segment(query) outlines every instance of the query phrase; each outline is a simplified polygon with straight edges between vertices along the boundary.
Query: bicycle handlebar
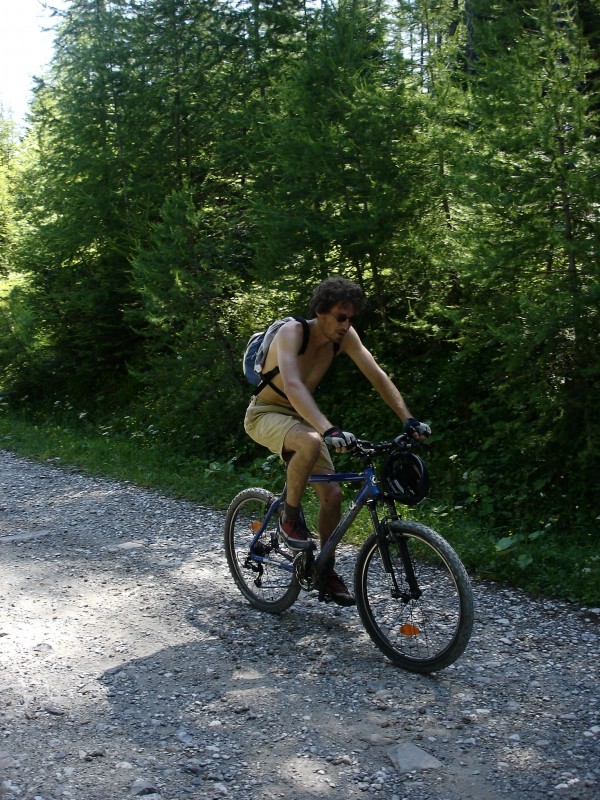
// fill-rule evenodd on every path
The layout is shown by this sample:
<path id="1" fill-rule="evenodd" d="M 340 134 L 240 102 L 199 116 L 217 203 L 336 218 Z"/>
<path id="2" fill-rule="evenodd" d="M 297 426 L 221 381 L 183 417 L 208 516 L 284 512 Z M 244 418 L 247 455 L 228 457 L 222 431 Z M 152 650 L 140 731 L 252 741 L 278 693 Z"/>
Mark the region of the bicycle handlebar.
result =
<path id="1" fill-rule="evenodd" d="M 355 448 L 348 452 L 361 456 L 370 456 L 389 452 L 393 450 L 409 450 L 414 447 L 419 446 L 424 446 L 424 443 L 416 440 L 407 434 L 403 433 L 391 441 L 383 441 L 374 443 L 363 439 L 357 439 Z"/>

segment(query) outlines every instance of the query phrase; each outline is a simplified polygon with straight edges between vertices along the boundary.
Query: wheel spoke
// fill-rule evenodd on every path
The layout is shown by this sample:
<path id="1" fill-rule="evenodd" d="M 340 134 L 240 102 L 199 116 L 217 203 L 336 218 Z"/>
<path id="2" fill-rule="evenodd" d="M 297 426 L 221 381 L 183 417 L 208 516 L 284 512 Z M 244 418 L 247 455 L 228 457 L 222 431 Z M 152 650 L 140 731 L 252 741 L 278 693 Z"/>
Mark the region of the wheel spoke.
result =
<path id="1" fill-rule="evenodd" d="M 239 494 L 232 503 L 227 514 L 225 530 L 225 550 L 229 568 L 238 587 L 250 603 L 261 610 L 273 613 L 280 613 L 294 603 L 299 593 L 299 588 L 292 567 L 293 555 L 277 540 L 277 518 L 273 517 L 257 539 L 257 535 L 263 526 L 264 518 L 274 498 L 264 489 L 249 489 Z"/>
<path id="2" fill-rule="evenodd" d="M 473 617 L 472 596 L 467 576 L 456 554 L 445 541 L 431 530 L 415 523 L 397 523 L 388 539 L 389 555 L 399 593 L 393 591 L 390 576 L 386 571 L 377 540 L 374 536 L 363 547 L 357 563 L 357 601 L 362 620 L 373 641 L 395 663 L 417 672 L 431 672 L 446 667 L 462 654 L 469 640 Z"/>

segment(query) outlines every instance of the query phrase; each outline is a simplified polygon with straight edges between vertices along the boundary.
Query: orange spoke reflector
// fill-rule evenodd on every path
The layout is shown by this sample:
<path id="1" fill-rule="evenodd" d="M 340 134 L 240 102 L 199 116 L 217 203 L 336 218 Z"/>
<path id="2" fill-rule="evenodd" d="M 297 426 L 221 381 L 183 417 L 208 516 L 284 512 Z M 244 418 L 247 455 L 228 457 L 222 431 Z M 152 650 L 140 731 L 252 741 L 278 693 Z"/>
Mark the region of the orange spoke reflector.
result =
<path id="1" fill-rule="evenodd" d="M 420 633 L 420 629 L 415 625 L 408 623 L 404 623 L 400 628 L 400 633 L 405 636 L 416 636 Z"/>
<path id="2" fill-rule="evenodd" d="M 259 521 L 252 521 L 250 524 L 250 528 L 253 533 L 255 533 L 259 531 L 262 523 Z"/>

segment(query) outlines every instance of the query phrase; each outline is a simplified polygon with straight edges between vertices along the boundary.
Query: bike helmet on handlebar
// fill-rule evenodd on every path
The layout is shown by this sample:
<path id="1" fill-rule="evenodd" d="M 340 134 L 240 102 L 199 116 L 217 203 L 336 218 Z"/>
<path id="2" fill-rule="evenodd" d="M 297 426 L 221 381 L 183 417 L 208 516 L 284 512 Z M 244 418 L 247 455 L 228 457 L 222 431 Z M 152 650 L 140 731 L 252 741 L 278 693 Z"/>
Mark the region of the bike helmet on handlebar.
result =
<path id="1" fill-rule="evenodd" d="M 429 481 L 428 472 L 425 464 L 419 456 L 411 452 L 395 452 L 390 455 L 383 468 L 381 475 L 380 485 L 383 491 L 393 499 L 402 504 L 411 506 L 417 504 L 427 496 L 429 489 Z"/>

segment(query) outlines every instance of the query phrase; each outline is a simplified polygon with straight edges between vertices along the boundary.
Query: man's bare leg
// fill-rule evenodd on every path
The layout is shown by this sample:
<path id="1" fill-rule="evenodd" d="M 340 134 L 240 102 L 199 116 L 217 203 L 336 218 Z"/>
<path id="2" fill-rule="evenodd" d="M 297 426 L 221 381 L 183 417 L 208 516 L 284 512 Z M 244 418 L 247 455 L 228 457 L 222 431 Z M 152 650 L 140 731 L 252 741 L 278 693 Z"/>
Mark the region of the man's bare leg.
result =
<path id="1" fill-rule="evenodd" d="M 311 474 L 326 474 L 329 470 L 322 468 L 315 468 L 315 464 L 321 451 L 322 441 L 320 436 L 312 429 L 299 423 L 287 433 L 284 442 L 284 452 L 292 453 L 288 461 L 287 474 L 287 502 L 289 506 L 299 508 L 301 500 Z M 316 483 L 314 487 L 320 503 L 318 519 L 318 529 L 320 537 L 321 547 L 328 540 L 339 521 L 341 513 L 341 490 L 338 483 Z"/>
<path id="2" fill-rule="evenodd" d="M 318 433 L 311 428 L 298 424 L 289 431 L 284 440 L 284 453 L 293 453 L 288 461 L 287 476 L 287 497 L 281 531 L 288 526 L 286 518 L 298 520 L 302 496 L 311 474 L 325 474 L 330 470 L 320 467 L 315 468 L 315 464 L 321 451 L 322 441 Z M 338 483 L 313 483 L 319 502 L 318 527 L 322 547 L 332 534 L 341 517 L 341 490 Z M 342 579 L 334 570 L 335 556 L 332 557 L 325 574 L 327 596 L 339 604 L 345 606 L 354 605 L 356 601 Z M 289 545 L 297 549 L 305 549 L 302 536 L 292 529 L 291 534 L 286 534 L 286 540 Z"/>
<path id="3" fill-rule="evenodd" d="M 314 544 L 311 539 L 309 531 L 301 514 L 301 499 L 311 473 L 321 451 L 322 441 L 320 436 L 314 429 L 298 423 L 285 435 L 283 453 L 287 461 L 287 494 L 279 529 L 280 535 L 289 548 L 296 550 L 309 550 L 314 549 Z"/>
<path id="4" fill-rule="evenodd" d="M 317 483 L 313 485 L 319 499 L 320 505 L 318 521 L 321 544 L 321 549 L 331 536 L 341 517 L 341 510 L 342 494 L 339 484 L 333 483 Z M 342 578 L 335 570 L 335 552 L 328 561 L 324 574 L 326 596 L 343 606 L 350 606 L 355 604 L 355 599 L 352 593 L 347 587 Z M 325 473 L 329 470 L 318 469 L 314 472 Z"/>
<path id="5" fill-rule="evenodd" d="M 318 528 L 321 547 L 326 543 L 335 529 L 341 517 L 341 509 L 342 495 L 340 487 L 338 483 L 333 482 L 331 483 L 316 483 L 312 485 L 319 499 Z M 315 474 L 328 474 L 329 470 L 317 468 L 313 470 Z"/>
<path id="6" fill-rule="evenodd" d="M 291 453 L 287 468 L 287 503 L 293 507 L 300 507 L 302 496 L 321 450 L 322 441 L 320 436 L 316 431 L 301 424 L 297 424 L 288 431 L 284 440 L 284 453 Z"/>

